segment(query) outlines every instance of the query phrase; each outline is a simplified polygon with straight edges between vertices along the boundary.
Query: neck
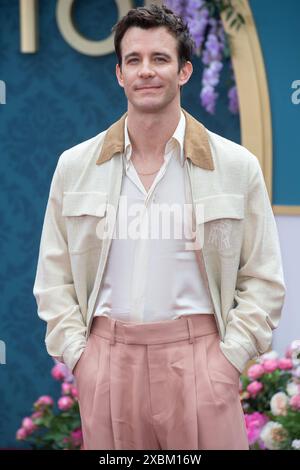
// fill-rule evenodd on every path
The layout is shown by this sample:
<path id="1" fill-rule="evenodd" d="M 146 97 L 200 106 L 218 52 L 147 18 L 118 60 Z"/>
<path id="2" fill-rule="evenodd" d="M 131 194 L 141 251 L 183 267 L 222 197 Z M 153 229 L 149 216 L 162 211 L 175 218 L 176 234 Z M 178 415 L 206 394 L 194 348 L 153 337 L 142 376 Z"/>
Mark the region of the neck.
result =
<path id="1" fill-rule="evenodd" d="M 140 111 L 132 108 L 128 105 L 128 118 L 127 123 L 129 136 L 132 146 L 133 153 L 139 157 L 139 159 L 145 162 L 156 160 L 160 160 L 164 154 L 166 144 L 173 134 L 179 122 L 181 110 L 179 103 L 176 107 L 172 106 L 172 109 L 169 107 L 161 111 L 156 111 L 152 113 Z"/>

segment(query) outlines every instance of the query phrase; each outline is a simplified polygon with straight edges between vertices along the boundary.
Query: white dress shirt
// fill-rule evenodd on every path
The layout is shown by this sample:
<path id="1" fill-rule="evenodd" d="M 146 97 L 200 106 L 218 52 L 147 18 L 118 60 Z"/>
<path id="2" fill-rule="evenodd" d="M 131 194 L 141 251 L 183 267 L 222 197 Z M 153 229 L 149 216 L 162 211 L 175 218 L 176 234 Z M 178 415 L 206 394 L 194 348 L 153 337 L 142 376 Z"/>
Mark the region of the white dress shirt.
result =
<path id="1" fill-rule="evenodd" d="M 184 164 L 184 154 L 183 147 L 185 128 L 185 117 L 181 110 L 180 120 L 173 135 L 166 145 L 163 163 L 148 191 L 144 187 L 131 160 L 132 149 L 127 128 L 127 117 L 125 121 L 125 150 L 123 155 L 124 173 L 115 230 L 102 283 L 97 297 L 95 316 L 106 315 L 119 320 L 138 323 L 153 322 L 174 319 L 185 314 L 213 313 L 213 309 L 207 289 L 200 272 L 195 251 L 186 249 L 186 241 L 191 240 L 190 233 L 191 229 L 187 193 L 189 186 L 187 182 L 187 174 Z M 168 226 L 168 220 L 173 221 Z"/>

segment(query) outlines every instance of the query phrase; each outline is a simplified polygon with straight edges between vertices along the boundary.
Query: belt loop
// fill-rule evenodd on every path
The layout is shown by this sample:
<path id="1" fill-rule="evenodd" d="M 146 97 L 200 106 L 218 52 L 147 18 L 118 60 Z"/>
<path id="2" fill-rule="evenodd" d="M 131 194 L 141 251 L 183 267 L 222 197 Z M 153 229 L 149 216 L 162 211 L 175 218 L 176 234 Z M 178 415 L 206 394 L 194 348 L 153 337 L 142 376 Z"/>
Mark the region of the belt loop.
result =
<path id="1" fill-rule="evenodd" d="M 116 321 L 115 319 L 111 319 L 111 329 L 110 344 L 113 345 L 115 344 L 115 329 Z"/>
<path id="2" fill-rule="evenodd" d="M 189 316 L 187 319 L 189 332 L 189 343 L 193 343 L 194 341 L 194 328 L 192 320 Z"/>

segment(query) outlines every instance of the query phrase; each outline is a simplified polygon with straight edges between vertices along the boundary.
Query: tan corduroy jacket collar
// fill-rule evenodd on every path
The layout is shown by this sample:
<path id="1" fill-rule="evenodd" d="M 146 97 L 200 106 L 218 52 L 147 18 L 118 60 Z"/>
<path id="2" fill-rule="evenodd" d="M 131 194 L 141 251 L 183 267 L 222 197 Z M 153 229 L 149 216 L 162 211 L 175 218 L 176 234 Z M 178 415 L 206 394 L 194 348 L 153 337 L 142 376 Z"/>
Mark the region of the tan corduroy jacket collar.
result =
<path id="1" fill-rule="evenodd" d="M 186 128 L 184 140 L 184 152 L 185 158 L 189 158 L 197 166 L 209 170 L 214 170 L 213 160 L 208 139 L 208 135 L 205 127 L 192 116 L 183 109 L 182 110 L 186 118 Z M 124 153 L 124 125 L 127 112 L 120 119 L 110 126 L 106 133 L 100 155 L 96 163 L 99 165 L 111 159 L 113 155 L 119 152 Z"/>

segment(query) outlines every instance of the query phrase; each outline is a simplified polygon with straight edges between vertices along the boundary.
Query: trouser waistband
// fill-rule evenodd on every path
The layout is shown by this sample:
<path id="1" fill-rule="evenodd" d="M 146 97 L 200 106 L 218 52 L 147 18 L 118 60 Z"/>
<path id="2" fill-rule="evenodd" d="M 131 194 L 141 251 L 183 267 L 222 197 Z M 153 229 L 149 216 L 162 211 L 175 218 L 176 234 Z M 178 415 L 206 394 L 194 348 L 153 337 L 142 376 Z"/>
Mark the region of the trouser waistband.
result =
<path id="1" fill-rule="evenodd" d="M 94 317 L 91 330 L 91 333 L 100 336 L 109 340 L 112 345 L 115 341 L 127 344 L 158 344 L 184 340 L 188 339 L 191 344 L 196 337 L 217 333 L 218 331 L 214 314 L 191 314 L 189 315 L 183 315 L 173 320 L 161 321 L 162 322 L 134 323 L 121 321 L 103 315 Z"/>

